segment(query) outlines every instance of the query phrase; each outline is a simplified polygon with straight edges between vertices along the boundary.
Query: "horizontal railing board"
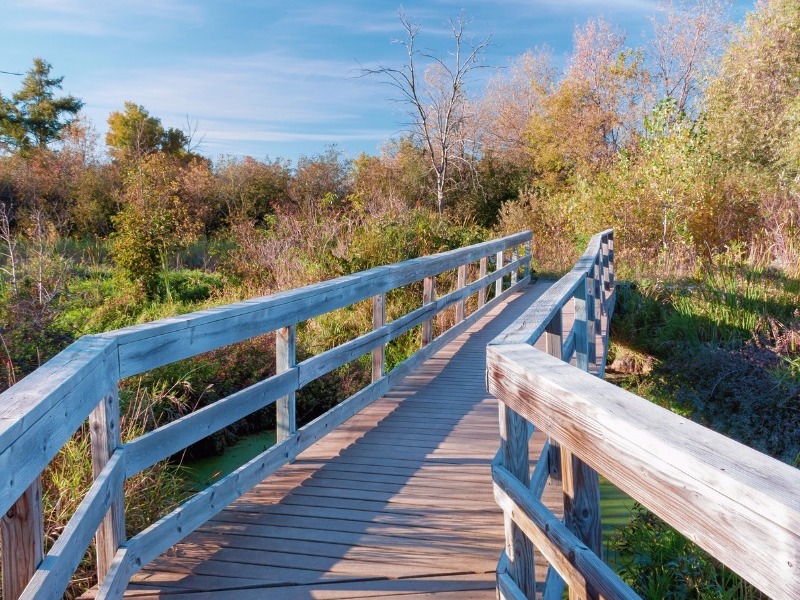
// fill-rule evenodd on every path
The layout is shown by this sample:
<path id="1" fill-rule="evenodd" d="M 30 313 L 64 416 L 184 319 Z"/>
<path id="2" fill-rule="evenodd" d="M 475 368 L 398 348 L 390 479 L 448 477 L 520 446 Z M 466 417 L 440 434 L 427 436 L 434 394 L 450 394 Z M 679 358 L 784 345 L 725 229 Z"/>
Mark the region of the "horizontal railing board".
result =
<path id="1" fill-rule="evenodd" d="M 561 308 L 566 300 L 571 297 L 593 267 L 597 254 L 601 251 L 603 237 L 607 238 L 613 230 L 606 230 L 593 236 L 590 241 L 585 252 L 570 272 L 560 279 L 539 298 L 533 305 L 498 336 L 490 342 L 491 345 L 510 344 L 534 344 L 544 332 L 546 327 Z"/>
<path id="2" fill-rule="evenodd" d="M 123 378 L 172 362 L 234 343 L 333 311 L 371 297 L 478 260 L 484 256 L 530 240 L 530 232 L 524 232 L 503 238 L 431 256 L 422 257 L 345 276 L 257 299 L 171 318 L 103 334 L 117 339 L 120 346 L 120 371 Z"/>
<path id="3" fill-rule="evenodd" d="M 113 499 L 112 493 L 121 486 L 124 480 L 124 450 L 117 450 L 93 483 L 86 495 L 64 528 L 59 537 L 40 565 L 19 600 L 34 600 L 38 598 L 56 598 L 62 595 L 91 542 L 93 535 L 111 506 Z"/>
<path id="4" fill-rule="evenodd" d="M 630 496 L 643 504 L 768 595 L 775 597 L 800 597 L 800 483 L 800 473 L 795 469 L 684 418 L 523 344 L 488 347 L 489 391 L 572 452 Z"/>
<path id="5" fill-rule="evenodd" d="M 76 387 L 87 374 L 91 372 L 111 354 L 116 350 L 116 342 L 97 336 L 84 336 L 0 395 L 0 453 L 4 452 L 8 446 L 36 421 L 57 404 Z"/>
<path id="6" fill-rule="evenodd" d="M 273 403 L 279 398 L 298 389 L 298 368 L 294 368 L 259 382 L 147 433 L 125 444 L 127 455 L 126 479 L 161 461 L 211 434 L 260 409 Z"/>
<path id="7" fill-rule="evenodd" d="M 421 363 L 426 360 L 452 339 L 463 332 L 506 297 L 529 283 L 529 277 L 526 277 L 436 338 L 429 344 L 398 365 L 384 377 L 366 387 L 260 455 L 198 494 L 165 517 L 125 543 L 116 556 L 110 572 L 100 589 L 98 598 L 116 598 L 123 592 L 131 576 L 142 567 L 201 525 L 270 474 L 293 459 L 301 452 L 385 393 Z"/>
<path id="8" fill-rule="evenodd" d="M 72 371 L 62 387 L 52 390 L 46 381 L 39 376 L 31 377 L 30 384 L 21 387 L 28 395 L 39 389 L 44 401 L 32 411 L 17 417 L 8 429 L 8 438 L 3 440 L 3 449 L 0 453 L 0 514 L 5 513 L 50 462 L 86 419 L 95 406 L 99 403 L 104 389 L 108 389 L 109 373 L 116 371 L 117 363 L 113 348 L 103 341 L 94 338 L 77 346 L 81 353 L 80 358 L 65 362 Z M 13 397 L 16 389 L 12 388 L 0 396 L 0 401 Z M 32 413 L 39 415 L 37 419 L 29 418 Z M 97 355 L 91 355 L 92 348 L 97 351 Z"/>
<path id="9" fill-rule="evenodd" d="M 300 372 L 299 379 L 300 387 L 380 346 L 389 342 L 416 326 L 432 318 L 439 313 L 476 292 L 522 265 L 525 261 L 520 259 L 462 288 L 449 293 L 386 324 L 365 334 L 312 357 L 298 364 Z"/>
<path id="10" fill-rule="evenodd" d="M 617 600 L 641 600 L 639 596 L 611 569 L 571 531 L 509 471 L 500 465 L 494 465 L 492 469 L 495 496 L 498 504 L 536 545 L 573 591 L 577 592 L 577 597 L 583 597 L 587 585 L 602 597 Z"/>

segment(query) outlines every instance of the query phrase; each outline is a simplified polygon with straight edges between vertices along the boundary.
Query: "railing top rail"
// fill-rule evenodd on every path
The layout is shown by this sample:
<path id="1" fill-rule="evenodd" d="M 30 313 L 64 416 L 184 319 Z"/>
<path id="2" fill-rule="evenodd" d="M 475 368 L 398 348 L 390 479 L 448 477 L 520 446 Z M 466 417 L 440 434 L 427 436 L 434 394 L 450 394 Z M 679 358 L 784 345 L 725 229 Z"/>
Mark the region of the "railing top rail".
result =
<path id="1" fill-rule="evenodd" d="M 318 316 L 433 275 L 449 270 L 532 239 L 531 231 L 526 231 L 501 238 L 433 255 L 425 256 L 375 268 L 267 296 L 169 318 L 109 332 L 103 335 L 116 338 L 120 346 L 120 368 L 122 377 L 133 375 L 159 366 Z"/>
<path id="2" fill-rule="evenodd" d="M 549 323 L 564 304 L 574 293 L 582 280 L 587 276 L 602 248 L 603 241 L 613 237 L 613 229 L 608 229 L 593 235 L 584 253 L 571 270 L 554 284 L 505 330 L 490 342 L 490 345 L 513 344 L 532 344 L 540 337 Z"/>
<path id="3" fill-rule="evenodd" d="M 483 258 L 531 240 L 531 231 L 524 232 L 441 253 L 383 266 L 276 294 L 81 338 L 11 388 L 0 394 L 0 472 L 9 476 L 0 483 L 0 514 L 8 509 L 87 417 L 99 400 L 99 395 L 122 378 L 288 326 Z"/>
<path id="4" fill-rule="evenodd" d="M 526 344 L 491 346 L 487 355 L 489 390 L 514 411 L 534 424 L 636 500 L 660 516 L 771 597 L 800 597 L 800 500 L 800 471 L 569 365 Z"/>

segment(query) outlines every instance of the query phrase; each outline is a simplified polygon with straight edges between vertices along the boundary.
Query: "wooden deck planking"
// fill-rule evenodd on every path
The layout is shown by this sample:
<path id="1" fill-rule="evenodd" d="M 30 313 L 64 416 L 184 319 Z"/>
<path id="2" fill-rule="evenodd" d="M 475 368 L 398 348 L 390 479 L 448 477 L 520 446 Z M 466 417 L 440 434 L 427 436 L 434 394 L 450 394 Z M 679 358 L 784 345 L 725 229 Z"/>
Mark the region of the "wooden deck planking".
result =
<path id="1" fill-rule="evenodd" d="M 485 392 L 485 346 L 549 286 L 549 282 L 534 284 L 499 306 L 404 379 L 402 383 L 327 436 L 145 568 L 131 582 L 126 598 L 176 597 L 209 598 L 405 598 L 495 598 L 494 570 L 504 543 L 502 514 L 493 499 L 490 465 L 499 445 L 496 401 Z M 550 486 L 544 494 L 547 505 L 560 506 L 560 490 Z M 544 439 L 537 433 L 532 441 L 531 457 L 539 454 Z M 564 326 L 567 331 L 573 317 L 565 310 Z M 543 579 L 543 567 L 536 574 Z"/>

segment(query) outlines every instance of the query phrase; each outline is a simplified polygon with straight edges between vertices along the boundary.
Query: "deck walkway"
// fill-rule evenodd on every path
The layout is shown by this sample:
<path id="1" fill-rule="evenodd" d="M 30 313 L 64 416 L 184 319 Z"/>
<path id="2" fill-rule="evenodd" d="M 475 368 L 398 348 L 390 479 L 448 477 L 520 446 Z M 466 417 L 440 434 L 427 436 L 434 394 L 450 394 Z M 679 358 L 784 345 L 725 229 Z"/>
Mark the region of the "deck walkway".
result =
<path id="1" fill-rule="evenodd" d="M 296 599 L 319 598 L 400 598 L 413 600 L 431 597 L 459 599 L 495 599 L 495 567 L 504 542 L 502 514 L 493 500 L 490 465 L 499 445 L 496 401 L 485 392 L 485 345 L 526 309 L 550 284 L 537 282 L 500 305 L 411 374 L 403 382 L 240 499 L 134 577 L 126 597 L 139 598 L 205 598 L 246 600 L 267 597 Z M 552 488 L 545 493 L 545 502 L 554 507 L 560 503 L 560 490 Z M 536 433 L 531 444 L 541 446 L 543 439 Z"/>

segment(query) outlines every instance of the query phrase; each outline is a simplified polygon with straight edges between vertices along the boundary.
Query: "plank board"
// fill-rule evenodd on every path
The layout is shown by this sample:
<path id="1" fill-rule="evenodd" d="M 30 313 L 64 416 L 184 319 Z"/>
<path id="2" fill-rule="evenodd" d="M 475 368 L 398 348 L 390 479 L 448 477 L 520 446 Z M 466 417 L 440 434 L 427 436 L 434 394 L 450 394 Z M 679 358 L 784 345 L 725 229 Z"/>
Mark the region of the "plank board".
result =
<path id="1" fill-rule="evenodd" d="M 358 598 L 495 598 L 495 567 L 504 544 L 503 517 L 492 496 L 491 464 L 499 445 L 497 402 L 485 390 L 486 344 L 523 313 L 533 300 L 546 290 L 550 282 L 536 284 L 511 297 L 411 373 L 392 390 L 339 427 L 193 533 L 134 576 L 125 596 L 132 598 Z M 560 500 L 560 489 L 548 488 L 544 497 L 553 508 Z M 537 457 L 545 438 L 535 433 L 530 454 Z M 536 571 L 541 580 L 546 572 L 541 567 Z"/>

